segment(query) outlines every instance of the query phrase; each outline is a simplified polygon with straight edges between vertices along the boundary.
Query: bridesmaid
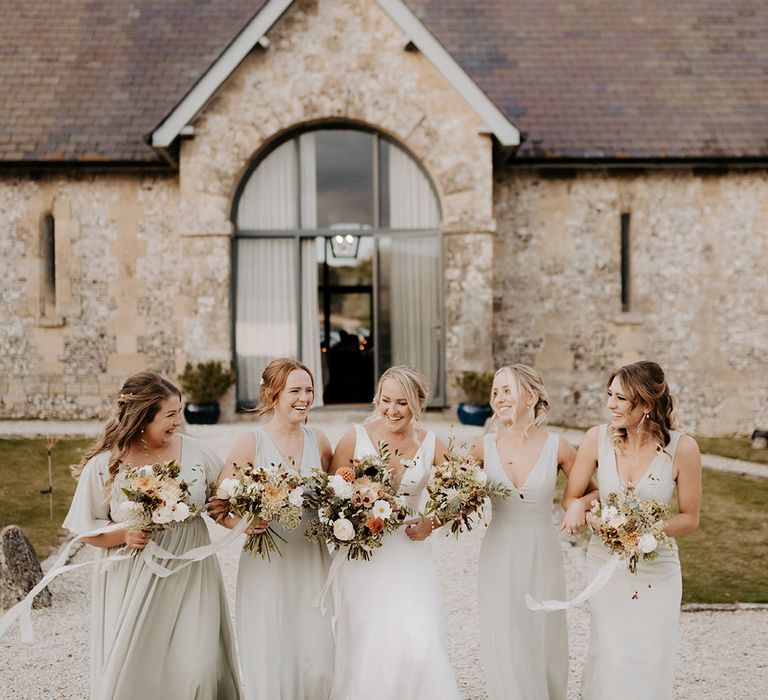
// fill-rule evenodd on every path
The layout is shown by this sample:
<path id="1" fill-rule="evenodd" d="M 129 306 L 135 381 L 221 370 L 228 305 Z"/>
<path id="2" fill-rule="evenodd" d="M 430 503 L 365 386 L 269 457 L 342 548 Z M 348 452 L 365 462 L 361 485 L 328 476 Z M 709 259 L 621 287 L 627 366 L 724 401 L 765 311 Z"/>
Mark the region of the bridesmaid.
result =
<path id="1" fill-rule="evenodd" d="M 567 440 L 543 429 L 549 412 L 547 397 L 541 376 L 532 367 L 516 364 L 497 370 L 493 381 L 491 401 L 497 429 L 475 441 L 472 455 L 485 466 L 488 478 L 512 488 L 512 498 L 492 500 L 492 520 L 482 540 L 479 564 L 479 598 L 481 641 L 489 697 L 493 700 L 566 700 L 568 672 L 568 644 L 565 611 L 544 615 L 528 610 L 525 603 L 526 592 L 540 599 L 564 598 L 565 588 L 561 548 L 553 523 L 553 495 L 559 469 L 569 475 L 577 453 Z"/>
<path id="2" fill-rule="evenodd" d="M 567 509 L 565 524 L 569 530 L 584 524 L 590 498 L 582 496 L 593 474 L 597 469 L 601 501 L 605 502 L 609 493 L 620 491 L 624 483 L 631 482 L 641 498 L 672 503 L 675 486 L 679 513 L 669 519 L 665 532 L 671 538 L 693 531 L 698 527 L 701 496 L 701 460 L 698 446 L 692 438 L 677 431 L 674 404 L 662 368 L 654 362 L 642 361 L 621 368 L 609 379 L 607 404 L 611 423 L 591 428 L 584 437 L 564 498 Z M 663 700 L 673 697 L 674 661 L 677 643 L 682 584 L 677 548 L 673 538 L 672 547 L 660 547 L 658 559 L 639 563 L 636 575 L 621 567 L 605 587 L 590 599 L 591 625 L 589 649 L 582 678 L 582 697 L 591 700 L 619 697 L 629 700 Z M 587 550 L 587 576 L 590 581 L 611 555 L 597 537 L 592 537 Z"/>
<path id="3" fill-rule="evenodd" d="M 91 697 L 95 700 L 143 700 L 240 698 L 235 649 L 220 568 L 216 557 L 205 558 L 166 578 L 159 578 L 147 568 L 141 556 L 110 563 L 110 568 L 94 573 L 91 648 Z M 205 506 L 206 484 L 218 479 L 221 463 L 200 441 L 175 433 L 181 422 L 181 394 L 173 384 L 154 372 L 139 372 L 125 381 L 103 434 L 84 456 L 75 496 L 63 526 L 78 535 L 118 522 L 119 507 L 126 497 L 111 491 L 112 483 L 121 468 L 174 460 L 181 463 L 181 478 L 191 484 L 190 492 L 200 510 Z M 207 527 L 200 516 L 190 521 L 151 533 L 120 529 L 83 540 L 100 549 L 97 558 L 104 558 L 123 546 L 141 551 L 150 539 L 175 555 L 210 542 Z M 174 562 L 165 562 L 166 567 L 174 568 Z"/>
<path id="4" fill-rule="evenodd" d="M 270 561 L 242 551 L 238 570 L 236 618 L 239 649 L 244 681 L 244 697 L 250 700 L 328 700 L 333 662 L 333 643 L 329 621 L 312 605 L 328 576 L 329 556 L 326 546 L 305 540 L 306 525 L 316 515 L 305 509 L 301 526 L 290 532 L 275 524 L 271 526 L 286 542 L 277 541 L 282 555 L 273 554 Z M 264 427 L 255 427 L 237 440 L 230 451 L 222 478 L 237 477 L 234 466 L 249 463 L 264 466 L 274 463 L 291 464 L 304 475 L 310 475 L 313 468 L 329 468 L 332 452 L 327 437 L 321 432 L 304 425 L 314 401 L 314 379 L 309 369 L 301 363 L 287 358 L 280 358 L 271 362 L 263 372 L 257 416 L 273 414 Z M 209 506 L 209 512 L 227 527 L 234 527 L 239 519 L 227 515 L 227 502 L 215 498 Z M 265 529 L 268 524 L 261 522 L 255 528 Z"/>

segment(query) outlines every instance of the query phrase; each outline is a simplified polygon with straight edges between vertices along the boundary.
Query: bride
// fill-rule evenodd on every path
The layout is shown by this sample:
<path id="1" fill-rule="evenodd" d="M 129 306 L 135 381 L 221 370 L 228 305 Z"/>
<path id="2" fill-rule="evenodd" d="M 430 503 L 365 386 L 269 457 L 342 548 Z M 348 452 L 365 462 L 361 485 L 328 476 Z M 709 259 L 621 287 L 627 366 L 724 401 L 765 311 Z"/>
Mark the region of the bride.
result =
<path id="1" fill-rule="evenodd" d="M 460 694 L 444 648 L 440 589 L 428 539 L 439 523 L 432 518 L 414 517 L 398 530 L 386 536 L 382 547 L 374 552 L 370 560 L 343 560 L 336 581 L 336 650 L 331 700 L 459 700 Z M 443 457 L 446 447 L 418 424 L 428 397 L 427 381 L 420 372 L 405 366 L 395 366 L 384 372 L 379 381 L 374 399 L 374 415 L 362 425 L 356 425 L 343 436 L 336 449 L 332 464 L 334 470 L 376 452 L 380 443 L 386 443 L 391 454 L 390 469 L 397 492 L 406 499 L 413 512 L 417 514 L 427 498 L 425 488 L 433 465 Z M 347 557 L 342 549 L 335 556 Z"/>

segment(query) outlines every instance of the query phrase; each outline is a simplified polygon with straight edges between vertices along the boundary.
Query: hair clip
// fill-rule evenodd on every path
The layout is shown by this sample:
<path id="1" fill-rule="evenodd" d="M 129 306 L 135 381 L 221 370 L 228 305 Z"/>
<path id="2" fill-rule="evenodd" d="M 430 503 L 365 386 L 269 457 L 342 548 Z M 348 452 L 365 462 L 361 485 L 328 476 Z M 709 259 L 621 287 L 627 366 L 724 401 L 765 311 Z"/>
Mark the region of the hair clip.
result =
<path id="1" fill-rule="evenodd" d="M 264 376 L 260 377 L 260 386 L 263 386 L 265 383 Z"/>

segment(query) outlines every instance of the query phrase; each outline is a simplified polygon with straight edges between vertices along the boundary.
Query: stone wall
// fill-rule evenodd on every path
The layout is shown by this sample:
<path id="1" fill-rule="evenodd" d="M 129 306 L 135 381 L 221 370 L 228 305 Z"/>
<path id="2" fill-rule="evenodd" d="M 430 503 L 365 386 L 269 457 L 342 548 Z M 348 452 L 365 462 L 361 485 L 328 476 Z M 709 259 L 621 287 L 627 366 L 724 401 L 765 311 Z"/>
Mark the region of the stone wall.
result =
<path id="1" fill-rule="evenodd" d="M 178 235 L 179 196 L 176 178 L 64 172 L 32 176 L 6 175 L 0 178 L 0 310 L 4 322 L 0 326 L 0 417 L 85 418 L 105 415 L 121 381 L 130 373 L 149 367 L 174 377 L 188 356 L 207 359 L 205 320 L 213 308 L 226 313 L 229 303 L 228 276 L 229 246 L 184 242 Z M 41 224 L 46 213 L 54 214 L 56 237 L 56 311 L 45 313 L 41 303 Z"/>
<path id="2" fill-rule="evenodd" d="M 605 382 L 611 369 L 639 359 L 654 359 L 664 367 L 679 402 L 679 413 L 685 429 L 706 434 L 748 433 L 755 427 L 768 425 L 768 271 L 767 264 L 768 178 L 763 172 L 699 175 L 689 170 L 648 172 L 631 175 L 592 172 L 563 177 L 546 177 L 537 172 L 508 169 L 497 180 L 494 198 L 498 230 L 494 252 L 494 356 L 496 365 L 517 361 L 533 364 L 542 371 L 551 393 L 554 421 L 584 426 L 604 419 Z M 631 311 L 621 311 L 620 214 L 631 213 Z"/>

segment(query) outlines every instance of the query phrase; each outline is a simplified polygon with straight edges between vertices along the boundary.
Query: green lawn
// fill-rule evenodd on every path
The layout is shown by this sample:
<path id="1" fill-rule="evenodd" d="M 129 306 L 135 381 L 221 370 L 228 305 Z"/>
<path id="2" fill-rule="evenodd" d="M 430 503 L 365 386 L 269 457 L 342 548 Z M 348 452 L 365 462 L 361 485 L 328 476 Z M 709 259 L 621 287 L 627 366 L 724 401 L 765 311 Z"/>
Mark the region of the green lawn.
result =
<path id="1" fill-rule="evenodd" d="M 745 437 L 708 438 L 706 437 L 694 436 L 698 444 L 702 454 L 711 454 L 741 460 L 768 464 L 768 448 L 755 449 L 751 447 L 751 441 Z"/>
<path id="2" fill-rule="evenodd" d="M 765 564 L 768 559 L 768 480 L 729 474 L 705 469 L 703 476 L 703 496 L 699 530 L 678 539 L 683 577 L 683 601 L 694 603 L 717 602 L 730 603 L 741 602 L 768 603 L 768 569 Z"/>
<path id="3" fill-rule="evenodd" d="M 76 484 L 69 471 L 70 464 L 79 462 L 82 451 L 90 444 L 90 440 L 60 440 L 53 449 L 53 521 L 49 514 L 49 495 L 39 493 L 48 486 L 47 452 L 44 440 L 12 439 L 0 439 L 0 528 L 10 524 L 20 525 L 33 544 L 41 560 L 49 555 L 66 532 L 60 526 L 69 508 Z"/>

